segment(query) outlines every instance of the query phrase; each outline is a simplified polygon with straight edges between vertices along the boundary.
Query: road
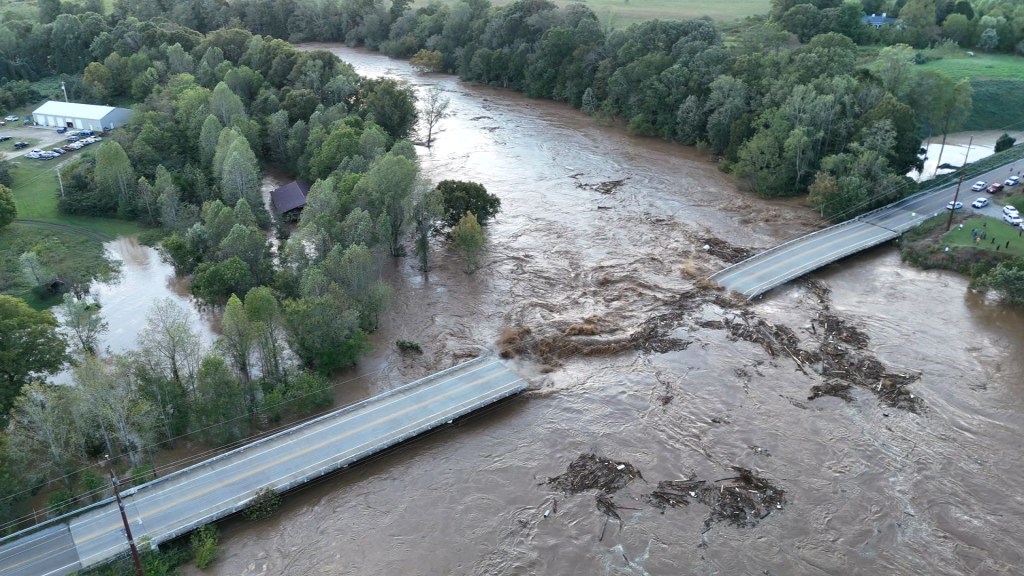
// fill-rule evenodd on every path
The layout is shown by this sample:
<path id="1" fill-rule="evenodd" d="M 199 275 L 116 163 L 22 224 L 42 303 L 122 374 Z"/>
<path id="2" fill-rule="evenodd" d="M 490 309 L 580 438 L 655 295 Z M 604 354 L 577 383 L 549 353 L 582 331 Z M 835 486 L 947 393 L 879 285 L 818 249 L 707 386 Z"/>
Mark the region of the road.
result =
<path id="1" fill-rule="evenodd" d="M 244 509 L 257 490 L 267 487 L 282 491 L 293 488 L 442 424 L 525 389 L 526 382 L 505 367 L 501 361 L 491 358 L 479 358 L 279 433 L 123 493 L 124 503 L 136 543 L 146 538 L 157 545 L 207 523 Z M 128 550 L 117 505 L 109 498 L 83 512 L 27 534 L 15 534 L 0 541 L 0 576 L 57 576 L 99 564 Z"/>
<path id="2" fill-rule="evenodd" d="M 710 279 L 727 288 L 752 299 L 775 287 L 842 258 L 896 238 L 937 214 L 946 213 L 945 205 L 953 199 L 956 183 L 938 189 L 910 197 L 850 221 L 827 228 L 790 241 L 749 258 L 712 275 Z M 985 173 L 971 181 L 965 181 L 958 197 L 965 206 L 964 210 L 978 212 L 1001 220 L 1001 207 L 994 202 L 987 208 L 977 211 L 970 207 L 970 203 L 979 196 L 993 197 L 992 195 L 970 191 L 970 187 L 974 180 L 1001 182 L 1009 175 L 1011 165 L 1007 164 Z M 994 197 L 1004 197 L 1018 191 L 1019 187 L 1006 189 Z"/>

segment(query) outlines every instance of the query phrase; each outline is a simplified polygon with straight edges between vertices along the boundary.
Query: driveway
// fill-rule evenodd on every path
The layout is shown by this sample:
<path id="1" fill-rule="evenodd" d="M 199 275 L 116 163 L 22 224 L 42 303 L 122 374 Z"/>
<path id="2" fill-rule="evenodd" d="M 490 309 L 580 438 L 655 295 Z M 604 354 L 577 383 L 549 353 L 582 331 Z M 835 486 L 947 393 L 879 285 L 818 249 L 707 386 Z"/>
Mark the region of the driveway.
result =
<path id="1" fill-rule="evenodd" d="M 8 158 L 12 158 L 22 156 L 34 148 L 44 148 L 63 141 L 65 136 L 56 132 L 56 128 L 36 126 L 14 126 L 10 124 L 0 128 L 0 136 L 9 136 L 13 139 L 0 143 L 0 151 Z M 15 141 L 29 141 L 30 139 L 38 141 L 27 148 L 19 150 L 12 149 Z"/>

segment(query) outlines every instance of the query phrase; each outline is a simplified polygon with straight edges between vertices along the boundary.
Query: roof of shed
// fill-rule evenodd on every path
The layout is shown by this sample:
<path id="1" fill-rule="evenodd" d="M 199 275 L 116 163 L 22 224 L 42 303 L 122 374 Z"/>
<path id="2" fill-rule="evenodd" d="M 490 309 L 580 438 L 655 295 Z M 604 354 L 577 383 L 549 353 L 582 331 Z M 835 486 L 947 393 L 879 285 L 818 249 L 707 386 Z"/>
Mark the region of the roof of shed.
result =
<path id="1" fill-rule="evenodd" d="M 284 213 L 294 209 L 306 206 L 306 196 L 310 190 L 310 185 L 303 182 L 294 181 L 271 191 L 271 201 L 276 211 L 280 213 Z"/>

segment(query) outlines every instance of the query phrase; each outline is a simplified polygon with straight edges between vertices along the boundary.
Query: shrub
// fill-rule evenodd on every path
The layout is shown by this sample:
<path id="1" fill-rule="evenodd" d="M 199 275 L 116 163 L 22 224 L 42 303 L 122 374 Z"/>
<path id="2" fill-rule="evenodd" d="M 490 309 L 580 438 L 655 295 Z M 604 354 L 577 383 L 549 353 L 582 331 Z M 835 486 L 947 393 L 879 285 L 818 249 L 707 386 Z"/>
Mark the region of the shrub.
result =
<path id="1" fill-rule="evenodd" d="M 397 347 L 402 353 L 409 352 L 418 354 L 422 354 L 422 348 L 418 343 L 414 341 L 403 340 L 399 340 L 395 342 Z"/>
<path id="2" fill-rule="evenodd" d="M 217 547 L 219 536 L 217 529 L 213 524 L 202 526 L 192 533 L 190 543 L 193 553 L 194 560 L 198 568 L 203 569 L 207 567 L 216 559 Z"/>
<path id="3" fill-rule="evenodd" d="M 273 488 L 265 487 L 257 491 L 244 513 L 249 520 L 260 520 L 268 518 L 273 515 L 280 506 L 281 502 L 281 497 Z"/>

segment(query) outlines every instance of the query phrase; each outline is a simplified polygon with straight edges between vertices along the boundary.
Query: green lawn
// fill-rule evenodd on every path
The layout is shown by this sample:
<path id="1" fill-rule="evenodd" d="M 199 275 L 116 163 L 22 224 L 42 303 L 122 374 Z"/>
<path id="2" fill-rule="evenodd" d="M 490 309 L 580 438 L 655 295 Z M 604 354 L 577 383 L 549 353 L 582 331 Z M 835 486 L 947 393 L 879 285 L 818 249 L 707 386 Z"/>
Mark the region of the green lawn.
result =
<path id="1" fill-rule="evenodd" d="M 11 188 L 14 194 L 19 218 L 39 220 L 80 227 L 111 238 L 121 235 L 131 235 L 141 231 L 141 227 L 134 222 L 109 218 L 97 218 L 78 216 L 69 216 L 58 213 L 59 186 L 56 175 L 56 169 L 59 163 L 80 152 L 74 152 L 53 160 L 34 160 L 21 157 L 12 160 L 14 181 Z"/>
<path id="2" fill-rule="evenodd" d="M 969 218 L 963 222 L 963 228 L 956 226 L 942 238 L 943 245 L 953 248 L 964 247 L 975 248 L 995 252 L 997 248 L 1000 253 L 1006 253 L 1019 257 L 1024 257 L 1024 238 L 1019 227 L 1014 227 L 997 219 L 985 217 Z M 986 231 L 987 238 L 977 243 L 973 239 L 972 232 L 975 228 Z M 1009 240 L 1009 248 L 1005 245 Z"/>
<path id="3" fill-rule="evenodd" d="M 770 11 L 771 0 L 587 0 L 582 3 L 589 7 L 601 20 L 607 26 L 614 28 L 625 28 L 634 23 L 656 19 L 684 20 L 708 16 L 718 22 L 736 21 L 749 16 L 764 15 Z M 491 0 L 492 5 L 505 5 L 514 0 Z M 556 4 L 563 6 L 574 2 L 563 0 L 555 0 Z M 415 0 L 414 5 L 419 6 L 426 5 L 428 0 Z M 442 0 L 450 4 L 454 0 Z"/>
<path id="4" fill-rule="evenodd" d="M 922 52 L 927 56 L 941 58 L 919 66 L 917 70 L 938 70 L 955 79 L 967 78 L 973 80 L 1019 80 L 1024 79 L 1024 57 L 1001 54 L 985 54 L 976 52 L 974 57 L 967 56 L 966 51 L 936 50 L 926 50 Z"/>

